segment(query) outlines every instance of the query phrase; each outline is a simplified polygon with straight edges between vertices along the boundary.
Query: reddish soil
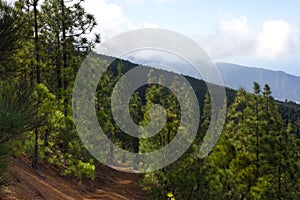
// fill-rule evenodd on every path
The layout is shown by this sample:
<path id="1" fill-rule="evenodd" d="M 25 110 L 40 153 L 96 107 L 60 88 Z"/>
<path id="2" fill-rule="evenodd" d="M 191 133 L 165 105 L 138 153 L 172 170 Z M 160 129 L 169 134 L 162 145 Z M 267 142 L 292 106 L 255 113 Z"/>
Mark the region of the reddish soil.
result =
<path id="1" fill-rule="evenodd" d="M 51 200 L 95 199 L 112 200 L 145 200 L 149 199 L 146 193 L 141 190 L 138 185 L 140 177 L 136 174 L 121 172 L 104 166 L 97 168 L 96 177 L 94 181 L 86 180 L 85 179 L 81 185 L 74 177 L 63 177 L 59 175 L 58 170 L 46 164 L 40 164 L 38 171 L 32 168 L 31 167 L 29 160 L 23 159 L 9 158 L 9 163 L 10 165 L 8 174 L 9 180 L 9 184 L 2 187 L 2 196 L 0 192 L 0 199 L 3 200 L 13 199 L 28 200 L 40 200 L 38 199 Z"/>

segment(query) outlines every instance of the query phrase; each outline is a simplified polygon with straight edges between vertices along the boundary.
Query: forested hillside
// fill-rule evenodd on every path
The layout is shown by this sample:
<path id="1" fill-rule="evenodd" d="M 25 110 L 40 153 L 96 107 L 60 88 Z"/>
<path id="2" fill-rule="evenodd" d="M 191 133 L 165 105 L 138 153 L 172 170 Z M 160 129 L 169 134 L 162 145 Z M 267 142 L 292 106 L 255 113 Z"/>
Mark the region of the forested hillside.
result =
<path id="1" fill-rule="evenodd" d="M 72 91 L 77 72 L 86 57 L 100 41 L 99 34 L 92 37 L 88 35 L 97 23 L 94 17 L 86 12 L 81 6 L 81 1 L 75 1 L 71 4 L 64 0 L 46 0 L 37 5 L 37 0 L 17 1 L 14 7 L 0 0 L 0 165 L 0 184 L 9 185 L 7 158 L 11 156 L 17 158 L 29 158 L 33 169 L 42 170 L 44 166 L 54 167 L 63 178 L 74 178 L 81 184 L 94 181 L 98 171 L 105 168 L 89 153 L 77 134 L 72 111 Z M 267 84 L 261 86 L 254 81 L 252 95 L 243 89 L 236 91 L 226 88 L 227 110 L 226 120 L 221 137 L 211 153 L 202 160 L 197 156 L 211 119 L 212 101 L 205 82 L 190 77 L 186 77 L 196 93 L 201 114 L 197 136 L 188 150 L 180 159 L 165 168 L 141 175 L 139 185 L 153 199 L 296 199 L 300 199 L 300 143 L 299 139 L 300 123 L 300 107 L 297 103 L 275 101 L 272 96 L 272 89 Z M 129 102 L 129 110 L 134 122 L 143 127 L 151 122 L 149 113 L 153 104 L 160 104 L 165 108 L 167 116 L 166 123 L 158 134 L 149 138 L 136 138 L 125 133 L 116 124 L 112 116 L 111 103 L 111 95 L 115 85 L 126 72 L 135 67 L 145 67 L 122 60 L 97 54 L 96 61 L 103 64 L 113 61 L 99 81 L 94 100 L 97 118 L 107 137 L 116 145 L 131 152 L 140 153 L 151 152 L 163 147 L 172 141 L 178 131 L 181 117 L 180 106 L 176 97 L 169 89 L 157 84 L 147 84 L 135 91 Z M 126 156 L 116 159 L 114 146 L 110 146 L 110 151 L 106 159 L 117 166 L 129 166 Z M 172 85 L 179 91 L 186 93 L 176 77 L 179 74 L 174 74 Z M 153 75 L 151 69 L 147 78 L 164 81 L 163 77 Z"/>
<path id="2" fill-rule="evenodd" d="M 208 157 L 201 159 L 197 158 L 204 134 L 208 129 L 211 113 L 211 99 L 204 82 L 193 78 L 187 77 L 196 92 L 201 110 L 201 118 L 197 138 L 186 153 L 176 162 L 161 170 L 146 174 L 142 185 L 150 194 L 153 199 L 163 199 L 166 193 L 179 199 L 298 199 L 299 179 L 299 107 L 296 103 L 275 101 L 271 94 L 271 89 L 267 84 L 262 87 L 254 82 L 253 89 L 253 94 L 249 94 L 243 89 L 236 91 L 230 89 L 226 90 L 228 105 L 226 122 L 220 139 L 217 145 Z M 143 139 L 138 142 L 139 147 L 134 149 L 134 138 L 129 137 L 123 138 L 122 133 L 114 136 L 115 142 L 134 151 L 138 149 L 143 152 L 147 152 L 159 149 L 169 143 L 176 134 L 180 117 L 178 103 L 175 97 L 164 87 L 157 85 L 150 85 L 140 88 L 134 96 L 131 102 L 132 115 L 138 124 L 142 124 L 149 119 L 147 115 L 147 110 L 153 103 L 159 103 L 167 108 L 168 114 L 167 124 L 159 134 L 149 139 Z M 124 73 L 130 68 L 135 66 L 131 63 L 115 59 L 111 66 L 111 73 L 106 74 L 110 76 L 120 74 L 123 68 Z M 112 80 L 111 77 L 105 80 Z M 172 102 L 171 105 L 165 102 Z"/>

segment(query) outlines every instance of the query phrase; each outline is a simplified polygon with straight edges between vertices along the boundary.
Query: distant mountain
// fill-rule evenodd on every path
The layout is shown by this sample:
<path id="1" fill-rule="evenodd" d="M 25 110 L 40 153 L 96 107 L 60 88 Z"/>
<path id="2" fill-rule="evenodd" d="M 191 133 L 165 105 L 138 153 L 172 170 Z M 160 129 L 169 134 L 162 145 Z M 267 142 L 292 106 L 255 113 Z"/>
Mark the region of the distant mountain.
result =
<path id="1" fill-rule="evenodd" d="M 241 87 L 252 93 L 253 82 L 258 82 L 261 86 L 262 91 L 264 86 L 267 83 L 271 88 L 272 96 L 279 100 L 283 101 L 287 100 L 297 102 L 295 103 L 300 103 L 300 77 L 288 74 L 282 71 L 274 71 L 261 68 L 250 67 L 229 63 L 216 63 L 217 66 L 223 79 L 225 86 L 236 90 Z M 170 71 L 176 73 L 180 73 L 187 77 L 200 80 L 203 78 L 199 75 L 192 65 L 185 63 L 180 62 L 180 59 L 177 63 L 172 60 L 164 59 L 158 56 L 152 58 L 142 59 L 138 57 L 129 57 L 125 60 L 129 60 L 127 68 L 130 65 L 132 67 L 137 63 L 147 66 L 155 67 L 163 70 Z M 156 66 L 151 63 L 160 63 L 161 65 Z M 170 67 L 161 67 L 163 66 L 172 66 Z M 111 60 L 116 58 L 110 57 Z M 107 59 L 109 57 L 103 56 Z M 126 71 L 130 69 L 124 70 Z"/>
<path id="2" fill-rule="evenodd" d="M 239 89 L 241 86 L 249 92 L 252 92 L 253 82 L 257 82 L 261 85 L 262 89 L 267 82 L 271 88 L 273 97 L 279 100 L 289 100 L 294 101 L 300 103 L 300 77 L 294 76 L 286 73 L 282 71 L 274 71 L 261 68 L 257 68 L 244 66 L 230 63 L 216 63 L 222 76 L 225 86 L 229 87 L 233 89 Z M 198 79 L 202 79 L 201 75 L 195 70 L 193 66 L 188 63 L 184 62 L 180 59 L 176 60 L 175 57 L 164 57 L 158 54 L 149 58 L 145 58 L 137 56 L 133 56 L 125 58 L 134 63 L 139 63 L 143 65 L 155 67 L 152 63 L 159 63 L 158 68 L 169 71 L 172 71 L 176 73 L 180 73 L 186 76 L 192 77 Z M 161 66 L 172 66 L 168 68 Z"/>
<path id="3" fill-rule="evenodd" d="M 282 100 L 288 99 L 296 102 L 300 102 L 300 77 L 288 74 L 282 71 L 274 71 L 260 68 L 248 67 L 234 64 L 230 63 L 217 63 L 217 67 L 218 67 L 223 79 L 225 86 L 235 89 L 242 87 L 248 91 L 252 92 L 253 83 L 254 81 L 259 83 L 263 90 L 263 86 L 267 83 L 270 86 L 272 91 L 272 95 L 277 99 Z"/>
<path id="4" fill-rule="evenodd" d="M 299 89 L 300 84 L 300 77 L 296 77 L 282 72 L 277 72 L 256 68 L 252 68 L 226 63 L 219 63 L 218 66 L 224 78 L 225 83 L 229 85 L 231 84 L 230 88 L 226 87 L 226 93 L 227 101 L 228 105 L 232 104 L 236 95 L 236 91 L 232 88 L 239 88 L 239 85 L 244 85 L 244 88 L 252 92 L 253 81 L 258 81 L 262 86 L 267 82 L 272 88 L 273 94 L 278 99 L 286 99 L 294 101 L 295 102 L 288 101 L 276 101 L 280 109 L 280 112 L 285 122 L 291 121 L 292 123 L 296 123 L 297 120 L 299 120 L 300 112 L 300 104 L 294 103 L 299 101 L 300 103 L 299 92 L 295 92 L 299 96 L 289 98 L 288 95 L 289 91 Z M 187 71 L 187 74 L 184 75 L 193 88 L 197 97 L 199 104 L 200 112 L 202 112 L 204 107 L 204 101 L 205 95 L 207 91 L 207 84 L 200 78 L 192 76 L 196 74 L 192 71 Z M 122 73 L 124 74 L 141 64 L 136 64 L 131 61 L 119 59 L 110 56 L 98 55 L 99 58 L 110 64 L 110 68 L 116 76 L 118 72 L 117 67 L 121 60 L 123 65 Z M 145 93 L 148 86 L 144 85 L 137 90 L 141 96 L 144 102 Z M 285 87 L 277 87 L 276 80 L 280 86 L 282 81 L 284 83 Z M 283 98 L 279 98 L 277 90 L 283 90 L 279 93 L 285 97 Z M 260 73 L 263 81 L 261 81 L 256 78 Z M 297 133 L 300 138 L 300 129 L 297 129 Z M 181 64 L 181 67 L 185 67 L 188 69 L 193 66 L 188 67 Z M 268 76 L 271 81 L 267 81 L 267 79 L 263 77 Z M 288 88 L 290 89 L 277 89 L 279 88 Z M 163 69 L 158 69 L 165 72 L 167 72 Z M 294 79 L 295 79 L 291 85 L 290 82 Z M 176 73 L 171 70 L 170 73 Z M 282 74 L 277 76 L 277 73 Z M 147 66 L 142 66 L 145 67 L 153 67 Z M 218 87 L 215 84 L 214 87 Z M 177 66 L 179 70 L 179 65 Z M 286 79 L 288 81 L 283 81 Z M 284 93 L 285 90 L 287 94 Z"/>

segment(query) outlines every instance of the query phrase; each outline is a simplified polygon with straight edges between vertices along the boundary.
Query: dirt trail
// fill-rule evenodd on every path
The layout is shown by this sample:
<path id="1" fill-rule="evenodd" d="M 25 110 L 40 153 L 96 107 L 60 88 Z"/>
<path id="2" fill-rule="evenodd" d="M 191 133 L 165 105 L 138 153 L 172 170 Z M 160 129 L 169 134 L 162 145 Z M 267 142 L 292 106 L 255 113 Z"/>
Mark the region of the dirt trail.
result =
<path id="1" fill-rule="evenodd" d="M 56 169 L 51 166 L 42 163 L 38 170 L 31 168 L 29 160 L 10 158 L 9 161 L 10 165 L 10 169 L 9 173 L 10 177 L 10 184 L 7 186 L 2 188 L 3 198 L 0 194 L 0 200 L 16 199 L 25 200 L 37 200 L 41 199 L 48 200 L 74 200 L 92 199 L 115 200 L 145 200 L 149 199 L 146 193 L 139 188 L 137 183 L 140 179 L 138 175 L 129 173 L 121 172 L 104 166 L 98 169 L 97 170 L 97 175 L 94 181 L 84 180 L 84 184 L 79 184 L 77 180 L 71 177 L 64 177 L 60 176 Z"/>

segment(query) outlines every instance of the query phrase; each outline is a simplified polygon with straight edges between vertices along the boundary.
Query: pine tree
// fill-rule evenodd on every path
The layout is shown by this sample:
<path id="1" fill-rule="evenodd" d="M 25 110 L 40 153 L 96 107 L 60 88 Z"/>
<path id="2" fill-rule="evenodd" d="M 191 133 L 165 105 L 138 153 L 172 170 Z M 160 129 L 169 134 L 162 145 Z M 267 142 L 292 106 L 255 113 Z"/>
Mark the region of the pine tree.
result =
<path id="1" fill-rule="evenodd" d="M 66 166 L 71 167 L 67 163 L 68 159 L 77 165 L 79 161 L 84 162 L 87 156 L 80 155 L 81 151 L 86 151 L 82 146 L 76 133 L 72 117 L 70 112 L 71 108 L 70 102 L 72 88 L 76 73 L 85 57 L 99 40 L 99 35 L 90 40 L 85 37 L 96 25 L 95 18 L 91 15 L 85 12 L 81 5 L 81 1 L 73 1 L 66 3 L 62 0 L 58 1 L 50 0 L 43 1 L 33 0 L 20 0 L 16 2 L 17 14 L 24 26 L 24 36 L 27 37 L 16 57 L 16 66 L 20 67 L 19 80 L 25 85 L 30 85 L 36 88 L 36 92 L 39 97 L 39 110 L 36 117 L 44 116 L 47 119 L 45 124 L 34 131 L 35 147 L 32 166 L 36 168 L 38 159 L 45 159 L 49 161 L 53 164 L 53 159 L 57 158 L 56 166 L 62 163 Z M 79 150 L 77 153 L 73 150 L 75 145 Z M 38 144 L 43 143 L 45 144 L 38 149 Z M 56 99 L 47 99 L 53 95 Z M 49 111 L 45 108 L 54 109 Z M 65 115 L 60 117 L 61 112 Z M 52 117 L 47 116 L 51 113 Z M 72 153 L 72 159 L 69 158 Z M 67 168 L 69 171 L 75 172 Z M 50 95 L 43 95 L 46 93 Z"/>
<path id="2" fill-rule="evenodd" d="M 204 104 L 203 113 L 201 117 L 201 129 L 200 136 L 198 133 L 198 137 L 202 137 L 207 131 L 211 120 L 211 114 L 212 110 L 211 105 L 211 100 L 208 90 L 205 95 Z"/>
<path id="3" fill-rule="evenodd" d="M 278 106 L 275 104 L 274 100 L 271 96 L 271 91 L 269 86 L 265 85 L 263 94 L 264 96 L 264 114 L 263 116 L 266 121 L 265 127 L 264 129 L 266 130 L 264 140 L 264 149 L 263 154 L 265 163 L 264 164 L 264 174 L 262 174 L 268 178 L 270 183 L 268 191 L 266 194 L 267 198 L 271 197 L 279 199 L 290 199 L 293 186 L 294 185 L 290 183 L 294 181 L 289 177 L 297 176 L 295 172 L 297 167 L 293 154 L 294 143 L 297 139 L 292 137 L 294 136 L 289 132 L 292 131 L 291 124 L 289 124 L 286 130 L 283 120 L 279 112 Z M 295 196 L 298 193 L 294 193 Z"/>
<path id="4" fill-rule="evenodd" d="M 142 103 L 142 100 L 139 94 L 139 92 L 135 92 L 131 98 L 130 101 L 130 113 L 134 122 L 139 126 L 143 119 Z M 139 153 L 140 149 L 140 139 L 137 137 L 132 137 L 131 140 L 132 148 L 134 153 Z M 136 163 L 139 163 L 139 156 L 137 155 L 136 159 Z"/>
<path id="5" fill-rule="evenodd" d="M 89 40 L 84 36 L 90 33 L 97 24 L 93 15 L 86 13 L 81 5 L 81 1 L 73 1 L 66 4 L 64 0 L 47 0 L 42 4 L 41 15 L 41 24 L 44 24 L 41 28 L 41 36 L 46 43 L 43 45 L 50 59 L 52 60 L 50 64 L 54 64 L 56 72 L 57 82 L 56 88 L 58 88 L 57 93 L 58 98 L 64 97 L 65 108 L 64 113 L 67 114 L 69 109 L 67 105 L 70 98 L 69 94 L 70 90 L 69 86 L 71 86 L 77 71 L 80 65 L 81 59 L 90 52 L 91 48 L 97 43 L 99 42 L 99 37 L 97 34 L 94 40 Z"/>
<path id="6" fill-rule="evenodd" d="M 19 67 L 15 64 L 16 62 L 16 56 L 17 54 L 23 46 L 25 42 L 27 35 L 28 35 L 24 21 L 17 8 L 11 7 L 5 1 L 0 1 L 0 6 L 1 10 L 0 15 L 0 31 L 1 29 L 0 36 L 1 41 L 0 48 L 0 79 L 1 81 L 15 77 L 19 71 Z"/>
<path id="7" fill-rule="evenodd" d="M 19 9 L 7 5 L 7 3 L 0 1 L 0 41 L 1 39 L 0 49 L 1 53 L 0 58 L 0 122 L 0 143 L 1 153 L 3 153 L 3 146 L 11 140 L 18 137 L 23 134 L 32 130 L 39 126 L 41 119 L 36 119 L 35 117 L 37 113 L 37 105 L 35 96 L 33 94 L 33 87 L 27 87 L 16 82 L 16 76 L 19 71 L 16 64 L 16 56 L 22 46 L 25 42 L 27 35 L 23 28 L 25 27 L 22 23 L 24 19 L 20 18 Z M 2 162 L 3 155 L 1 155 L 0 160 Z M 2 169 L 0 174 L 2 176 Z"/>
<path id="8" fill-rule="evenodd" d="M 255 104 L 255 128 L 256 146 L 256 176 L 259 177 L 259 169 L 260 165 L 259 154 L 259 141 L 260 137 L 259 128 L 259 124 L 258 124 L 260 120 L 259 116 L 260 108 L 259 109 L 260 100 L 259 102 L 260 96 L 260 87 L 258 83 L 254 82 L 254 86 Z"/>

